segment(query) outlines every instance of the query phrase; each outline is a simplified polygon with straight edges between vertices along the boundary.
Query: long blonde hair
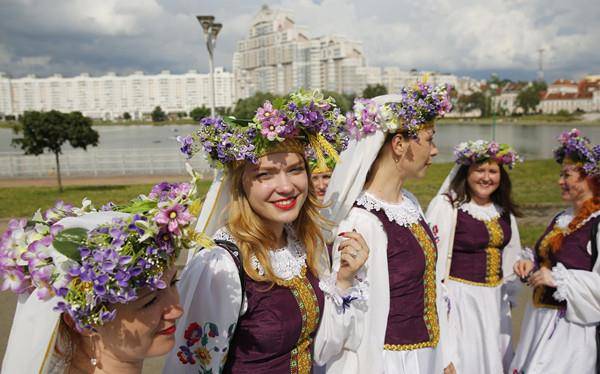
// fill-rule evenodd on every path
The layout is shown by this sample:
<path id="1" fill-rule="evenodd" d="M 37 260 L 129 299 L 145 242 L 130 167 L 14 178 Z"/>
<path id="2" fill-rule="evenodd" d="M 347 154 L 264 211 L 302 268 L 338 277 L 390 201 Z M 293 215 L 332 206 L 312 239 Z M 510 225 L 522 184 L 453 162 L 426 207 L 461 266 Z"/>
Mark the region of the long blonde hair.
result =
<path id="1" fill-rule="evenodd" d="M 238 243 L 242 258 L 244 270 L 249 277 L 256 281 L 277 282 L 278 278 L 274 273 L 270 264 L 268 251 L 276 247 L 276 238 L 274 234 L 268 227 L 264 219 L 255 212 L 251 207 L 243 187 L 243 177 L 246 163 L 239 163 L 229 169 L 232 178 L 231 201 L 227 226 L 228 230 Z M 321 229 L 331 226 L 320 213 L 320 209 L 324 207 L 318 200 L 308 173 L 308 166 L 302 154 L 307 172 L 308 184 L 308 196 L 301 209 L 298 218 L 292 223 L 292 227 L 300 243 L 304 246 L 307 256 L 307 268 L 317 277 L 319 257 L 324 249 L 325 242 Z M 253 254 L 258 259 L 264 271 L 264 275 L 260 275 L 252 265 L 251 258 Z"/>

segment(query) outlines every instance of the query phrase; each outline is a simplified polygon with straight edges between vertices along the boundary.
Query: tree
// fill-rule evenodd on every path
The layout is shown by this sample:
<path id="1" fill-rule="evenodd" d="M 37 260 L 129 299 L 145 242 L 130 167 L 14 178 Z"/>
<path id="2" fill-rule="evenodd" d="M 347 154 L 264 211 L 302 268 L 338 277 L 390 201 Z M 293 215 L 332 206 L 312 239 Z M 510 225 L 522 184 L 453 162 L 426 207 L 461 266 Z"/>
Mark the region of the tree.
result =
<path id="1" fill-rule="evenodd" d="M 177 117 L 180 119 L 185 118 L 187 115 L 187 113 L 183 111 L 181 112 L 177 112 Z"/>
<path id="2" fill-rule="evenodd" d="M 252 96 L 244 99 L 239 99 L 235 106 L 233 111 L 233 115 L 237 118 L 242 119 L 252 119 L 254 116 L 258 107 L 262 106 L 264 102 L 268 100 L 272 102 L 279 97 L 273 94 L 261 92 L 259 91 Z"/>
<path id="3" fill-rule="evenodd" d="M 202 118 L 210 116 L 210 109 L 203 105 L 202 107 L 197 107 L 190 111 L 190 117 L 195 121 L 200 121 Z"/>
<path id="4" fill-rule="evenodd" d="M 63 144 L 68 141 L 73 148 L 81 148 L 86 150 L 88 146 L 97 146 L 99 135 L 96 131 L 92 129 L 92 119 L 85 117 L 79 112 L 63 113 L 54 110 L 49 112 L 41 112 L 33 111 L 24 113 L 20 120 L 22 125 L 20 128 L 15 128 L 16 134 L 23 130 L 23 138 L 12 138 L 12 146 L 19 146 L 24 151 L 26 155 L 38 155 L 43 153 L 46 149 L 55 155 L 57 175 L 57 179 L 60 193 L 63 191 L 60 168 L 59 156 L 62 152 L 61 149 Z"/>
<path id="5" fill-rule="evenodd" d="M 124 120 L 131 120 L 132 117 L 131 116 L 129 112 L 124 112 L 123 117 Z"/>
<path id="6" fill-rule="evenodd" d="M 457 103 L 457 107 L 460 112 L 467 112 L 479 109 L 484 117 L 489 115 L 491 106 L 489 98 L 482 92 L 476 92 L 470 95 L 464 95 L 460 96 Z"/>
<path id="7" fill-rule="evenodd" d="M 162 110 L 160 106 L 156 106 L 154 110 L 152 111 L 151 116 L 153 122 L 162 122 L 167 120 L 167 114 Z"/>
<path id="8" fill-rule="evenodd" d="M 337 106 L 339 107 L 342 114 L 344 114 L 350 110 L 352 109 L 353 103 L 354 98 L 349 96 L 350 95 L 343 94 L 337 93 L 339 92 L 329 91 L 325 90 L 322 94 L 326 97 L 330 96 L 334 98 Z"/>
<path id="9" fill-rule="evenodd" d="M 377 85 L 367 85 L 367 86 L 363 91 L 363 95 L 361 95 L 365 98 L 372 98 L 377 96 L 384 95 L 388 93 L 387 89 L 384 85 L 380 84 L 375 84 Z"/>

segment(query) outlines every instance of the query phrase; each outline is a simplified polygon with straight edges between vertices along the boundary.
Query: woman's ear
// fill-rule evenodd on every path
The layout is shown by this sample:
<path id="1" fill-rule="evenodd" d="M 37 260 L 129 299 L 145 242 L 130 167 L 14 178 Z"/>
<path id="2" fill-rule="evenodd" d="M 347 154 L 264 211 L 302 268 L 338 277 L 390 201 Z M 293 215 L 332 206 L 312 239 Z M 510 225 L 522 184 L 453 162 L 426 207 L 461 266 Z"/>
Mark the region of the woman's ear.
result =
<path id="1" fill-rule="evenodd" d="M 75 322 L 71 316 L 67 313 L 63 313 L 61 316 L 62 319 L 68 328 L 76 332 L 81 335 L 86 337 L 91 336 L 95 333 L 94 332 L 88 329 L 84 329 L 80 331 L 76 328 L 75 323 Z"/>
<path id="2" fill-rule="evenodd" d="M 397 163 L 404 155 L 407 149 L 408 145 L 406 136 L 400 133 L 396 133 L 393 137 L 390 144 L 391 144 L 392 155 L 395 162 Z"/>

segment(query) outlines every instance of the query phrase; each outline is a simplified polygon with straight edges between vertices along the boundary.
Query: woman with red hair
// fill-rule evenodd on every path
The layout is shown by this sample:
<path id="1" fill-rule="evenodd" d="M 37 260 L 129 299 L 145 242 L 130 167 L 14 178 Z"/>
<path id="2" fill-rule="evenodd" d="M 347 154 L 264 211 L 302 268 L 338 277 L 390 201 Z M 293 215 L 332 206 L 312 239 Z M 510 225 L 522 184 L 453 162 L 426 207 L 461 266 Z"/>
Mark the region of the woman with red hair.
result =
<path id="1" fill-rule="evenodd" d="M 511 373 L 597 373 L 598 350 L 596 341 L 600 319 L 600 263 L 597 259 L 599 242 L 598 227 L 600 223 L 600 145 L 593 146 L 577 129 L 562 133 L 559 139 L 561 144 L 555 151 L 555 160 L 562 165 L 559 181 L 562 199 L 571 206 L 557 215 L 552 221 L 536 245 L 530 259 L 517 261 L 514 268 L 516 274 L 534 288 L 532 303 L 528 307 L 523 321 L 520 342 L 511 366 Z"/>

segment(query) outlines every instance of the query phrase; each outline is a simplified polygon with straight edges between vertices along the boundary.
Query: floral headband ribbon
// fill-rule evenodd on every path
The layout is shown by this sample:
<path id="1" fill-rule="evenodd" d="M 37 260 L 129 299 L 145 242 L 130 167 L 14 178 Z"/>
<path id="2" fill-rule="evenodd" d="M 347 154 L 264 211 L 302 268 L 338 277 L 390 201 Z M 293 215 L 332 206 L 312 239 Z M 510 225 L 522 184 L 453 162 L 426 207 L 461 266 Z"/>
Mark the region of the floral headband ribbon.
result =
<path id="1" fill-rule="evenodd" d="M 517 162 L 522 162 L 523 160 L 512 147 L 507 144 L 502 143 L 498 143 L 494 141 L 477 140 L 460 143 L 454 149 L 454 158 L 456 163 L 460 165 L 471 165 L 477 163 L 481 163 L 489 161 L 494 161 L 501 165 L 506 165 L 510 170 L 515 166 Z"/>
<path id="2" fill-rule="evenodd" d="M 353 111 L 346 114 L 346 127 L 352 138 L 359 140 L 364 136 L 374 133 L 378 130 L 392 133 L 400 131 L 406 132 L 412 137 L 416 137 L 418 131 L 432 123 L 436 118 L 440 118 L 452 110 L 452 106 L 449 94 L 449 86 L 444 84 L 435 86 L 424 83 L 420 83 L 411 88 L 403 87 L 400 93 L 401 101 L 378 105 L 374 100 L 361 98 L 355 100 Z"/>
<path id="3" fill-rule="evenodd" d="M 161 278 L 164 271 L 173 264 L 181 249 L 188 249 L 195 245 L 197 235 L 194 231 L 194 223 L 199 207 L 198 191 L 196 187 L 197 175 L 191 183 L 162 183 L 155 186 L 147 196 L 141 195 L 126 206 L 116 206 L 110 203 L 99 210 L 95 209 L 90 200 L 84 199 L 82 207 L 74 207 L 61 202 L 43 213 L 38 210 L 30 220 L 14 219 L 9 222 L 8 229 L 0 239 L 0 290 L 10 290 L 18 294 L 33 293 L 41 300 L 57 299 L 55 311 L 68 313 L 74 320 L 78 329 L 93 328 L 115 318 L 116 312 L 110 305 L 135 301 L 141 288 L 160 289 L 167 287 Z"/>
<path id="4" fill-rule="evenodd" d="M 592 176 L 600 176 L 600 145 L 593 145 L 587 137 L 583 136 L 580 130 L 574 128 L 569 131 L 564 131 L 558 138 L 560 145 L 554 151 L 554 158 L 559 164 L 568 163 L 573 163 L 581 166 L 587 175 Z"/>
<path id="5" fill-rule="evenodd" d="M 326 155 L 338 161 L 338 150 L 344 148 L 347 142 L 343 127 L 345 119 L 336 106 L 333 97 L 324 98 L 318 90 L 309 93 L 303 90 L 290 94 L 289 100 L 278 99 L 273 102 L 267 101 L 257 109 L 255 117 L 251 120 L 241 120 L 233 117 L 217 118 L 205 118 L 200 121 L 200 127 L 192 135 L 178 138 L 183 153 L 189 158 L 193 157 L 198 151 L 203 150 L 213 165 L 220 168 L 237 161 L 248 161 L 256 164 L 258 157 L 278 151 L 292 150 L 303 154 L 308 146 L 313 152 L 317 164 L 321 167 L 327 167 Z"/>

